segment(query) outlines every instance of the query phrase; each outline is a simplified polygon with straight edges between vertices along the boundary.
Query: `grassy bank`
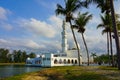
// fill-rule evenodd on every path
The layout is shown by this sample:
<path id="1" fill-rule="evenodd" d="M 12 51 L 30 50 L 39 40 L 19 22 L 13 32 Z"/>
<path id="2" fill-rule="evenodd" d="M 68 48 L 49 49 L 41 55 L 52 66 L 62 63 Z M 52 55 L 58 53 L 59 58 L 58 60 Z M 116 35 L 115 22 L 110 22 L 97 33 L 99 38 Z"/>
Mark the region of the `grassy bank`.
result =
<path id="1" fill-rule="evenodd" d="M 35 72 L 24 74 L 17 76 L 12 77 L 4 79 L 5 80 L 120 80 L 120 71 L 117 70 L 117 68 L 107 67 L 90 66 L 89 67 L 85 66 L 84 66 L 72 66 L 68 67 L 59 67 L 47 68 L 37 72 Z"/>

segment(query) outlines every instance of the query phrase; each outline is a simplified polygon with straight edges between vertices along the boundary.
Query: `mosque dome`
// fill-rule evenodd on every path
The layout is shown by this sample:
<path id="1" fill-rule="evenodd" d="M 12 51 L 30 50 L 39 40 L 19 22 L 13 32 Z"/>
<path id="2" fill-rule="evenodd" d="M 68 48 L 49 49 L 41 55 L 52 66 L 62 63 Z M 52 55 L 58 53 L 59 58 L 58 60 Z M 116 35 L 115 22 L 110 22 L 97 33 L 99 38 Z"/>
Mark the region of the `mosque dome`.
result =
<path id="1" fill-rule="evenodd" d="M 28 60 L 30 60 L 29 56 L 27 59 Z"/>
<path id="2" fill-rule="evenodd" d="M 37 56 L 37 58 L 41 56 L 38 54 L 37 54 L 36 58 Z"/>

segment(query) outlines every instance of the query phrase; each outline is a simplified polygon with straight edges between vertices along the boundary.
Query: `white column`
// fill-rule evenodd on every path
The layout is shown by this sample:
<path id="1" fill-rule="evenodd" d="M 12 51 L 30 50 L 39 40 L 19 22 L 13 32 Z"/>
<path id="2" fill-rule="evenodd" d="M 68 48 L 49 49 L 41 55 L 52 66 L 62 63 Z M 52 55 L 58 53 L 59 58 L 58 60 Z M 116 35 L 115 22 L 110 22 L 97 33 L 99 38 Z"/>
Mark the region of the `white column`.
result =
<path id="1" fill-rule="evenodd" d="M 62 38 L 62 52 L 65 53 L 67 52 L 67 37 L 65 25 L 65 21 L 63 19 L 63 26 L 62 24 L 63 31 L 61 32 Z"/>

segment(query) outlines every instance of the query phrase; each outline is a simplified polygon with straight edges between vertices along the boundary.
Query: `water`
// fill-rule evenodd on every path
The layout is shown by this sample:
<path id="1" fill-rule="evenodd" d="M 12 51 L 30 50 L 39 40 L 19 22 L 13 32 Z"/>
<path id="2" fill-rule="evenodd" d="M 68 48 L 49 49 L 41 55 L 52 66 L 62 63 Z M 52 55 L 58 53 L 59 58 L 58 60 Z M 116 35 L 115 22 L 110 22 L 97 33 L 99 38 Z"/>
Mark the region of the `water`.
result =
<path id="1" fill-rule="evenodd" d="M 0 65 L 0 78 L 3 78 L 12 76 L 25 73 L 29 72 L 38 71 L 42 68 L 38 67 L 30 67 L 23 65 Z"/>

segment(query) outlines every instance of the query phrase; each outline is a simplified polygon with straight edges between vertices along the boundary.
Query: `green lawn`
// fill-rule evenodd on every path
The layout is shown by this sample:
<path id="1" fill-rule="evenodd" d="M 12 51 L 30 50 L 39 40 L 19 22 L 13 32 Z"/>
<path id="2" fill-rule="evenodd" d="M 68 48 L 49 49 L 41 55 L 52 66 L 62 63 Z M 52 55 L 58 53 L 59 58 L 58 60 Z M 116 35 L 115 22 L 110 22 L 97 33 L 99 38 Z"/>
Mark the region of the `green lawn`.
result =
<path id="1" fill-rule="evenodd" d="M 92 66 L 86 67 L 88 66 L 72 66 L 68 67 L 60 67 L 46 68 L 37 72 L 30 73 L 24 74 L 17 76 L 12 77 L 4 79 L 5 80 L 120 80 L 120 71 L 117 70 L 117 68 L 98 66 L 100 67 L 96 66 Z"/>

